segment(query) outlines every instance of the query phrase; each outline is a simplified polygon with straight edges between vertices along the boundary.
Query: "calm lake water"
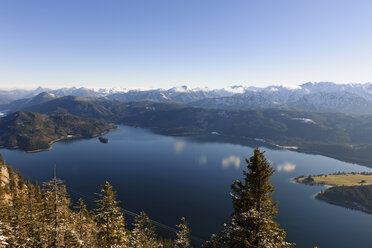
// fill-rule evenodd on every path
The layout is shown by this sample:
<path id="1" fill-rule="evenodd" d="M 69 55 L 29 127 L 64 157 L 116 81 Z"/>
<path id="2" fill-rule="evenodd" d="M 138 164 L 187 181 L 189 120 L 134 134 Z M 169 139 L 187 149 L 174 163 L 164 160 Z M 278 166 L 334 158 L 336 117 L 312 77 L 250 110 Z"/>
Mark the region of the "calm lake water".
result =
<path id="1" fill-rule="evenodd" d="M 139 213 L 142 209 L 154 220 L 174 227 L 183 215 L 190 224 L 192 234 L 206 240 L 211 234 L 219 231 L 232 212 L 231 202 L 229 197 L 230 185 L 234 179 L 242 177 L 242 170 L 246 168 L 244 158 L 252 156 L 252 147 L 221 143 L 196 142 L 189 139 L 163 136 L 155 134 L 144 129 L 120 126 L 120 127 L 104 136 L 110 139 L 108 144 L 100 143 L 97 138 L 56 143 L 50 151 L 35 153 L 26 153 L 15 150 L 0 149 L 6 162 L 21 170 L 24 177 L 41 182 L 50 180 L 53 175 L 53 165 L 57 164 L 58 177 L 66 183 L 70 190 L 70 196 L 74 199 L 80 196 L 75 192 L 81 192 L 91 197 L 98 191 L 107 179 L 117 189 L 122 208 Z M 329 173 L 340 171 L 372 171 L 368 168 L 317 155 L 302 154 L 297 152 L 285 150 L 274 150 L 266 149 L 266 155 L 271 162 L 273 167 L 277 170 L 271 181 L 275 187 L 274 199 L 279 201 L 279 212 L 277 220 L 287 232 L 287 240 L 297 243 L 297 247 L 360 247 L 372 247 L 372 215 L 324 203 L 312 197 L 324 187 L 294 184 L 290 182 L 290 178 L 302 175 Z M 85 199 L 90 206 L 94 206 L 89 199 Z M 130 216 L 126 220 L 131 221 Z"/>

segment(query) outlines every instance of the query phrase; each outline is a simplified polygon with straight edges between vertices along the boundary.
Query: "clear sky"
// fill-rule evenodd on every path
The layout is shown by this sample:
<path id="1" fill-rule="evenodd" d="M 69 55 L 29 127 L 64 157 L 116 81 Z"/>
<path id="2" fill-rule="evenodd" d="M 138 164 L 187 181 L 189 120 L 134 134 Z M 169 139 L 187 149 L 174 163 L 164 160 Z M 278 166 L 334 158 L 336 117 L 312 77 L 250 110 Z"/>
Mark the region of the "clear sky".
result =
<path id="1" fill-rule="evenodd" d="M 168 87 L 185 84 L 194 87 L 207 86 L 217 88 L 237 84 L 263 86 L 273 84 L 299 84 L 310 81 L 332 81 L 338 83 L 357 82 L 362 83 L 372 81 L 372 0 L 366 0 L 146 0 L 117 1 L 111 0 L 44 0 L 0 0 L 0 87 L 33 87 L 39 85 L 54 87 L 80 86 L 97 87 Z"/>

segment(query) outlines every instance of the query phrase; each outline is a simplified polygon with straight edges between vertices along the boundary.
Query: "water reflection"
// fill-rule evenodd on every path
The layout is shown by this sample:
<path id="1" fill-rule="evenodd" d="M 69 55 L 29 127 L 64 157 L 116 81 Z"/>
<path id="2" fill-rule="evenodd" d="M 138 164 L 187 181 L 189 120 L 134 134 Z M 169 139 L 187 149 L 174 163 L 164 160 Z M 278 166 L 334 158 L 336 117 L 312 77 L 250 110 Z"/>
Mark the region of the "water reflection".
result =
<path id="1" fill-rule="evenodd" d="M 185 142 L 181 140 L 177 140 L 174 144 L 174 150 L 177 154 L 181 153 L 184 149 L 185 145 Z"/>
<path id="2" fill-rule="evenodd" d="M 231 156 L 226 157 L 221 160 L 221 163 L 223 168 L 227 168 L 231 166 L 235 166 L 233 167 L 238 168 L 240 167 L 241 160 L 239 156 L 233 155 L 229 155 Z"/>
<path id="3" fill-rule="evenodd" d="M 296 169 L 296 165 L 293 163 L 289 162 L 285 162 L 283 163 L 278 165 L 277 167 L 277 171 L 280 172 L 282 171 L 287 172 L 291 172 L 295 170 Z"/>
<path id="4" fill-rule="evenodd" d="M 202 165 L 208 164 L 207 163 L 207 156 L 203 155 L 197 158 L 197 164 Z"/>

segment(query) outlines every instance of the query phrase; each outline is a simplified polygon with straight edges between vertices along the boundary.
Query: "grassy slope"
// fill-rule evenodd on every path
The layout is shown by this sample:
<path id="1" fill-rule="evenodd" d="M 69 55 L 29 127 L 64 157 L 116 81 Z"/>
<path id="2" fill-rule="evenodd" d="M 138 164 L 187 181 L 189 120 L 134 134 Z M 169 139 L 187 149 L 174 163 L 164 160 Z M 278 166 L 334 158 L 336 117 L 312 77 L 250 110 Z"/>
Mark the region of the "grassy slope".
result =
<path id="1" fill-rule="evenodd" d="M 338 174 L 334 175 L 326 175 L 314 176 L 310 177 L 314 180 L 311 184 L 320 184 L 336 186 L 353 186 L 368 185 L 372 185 L 372 175 L 366 174 L 367 175 L 361 174 L 342 174 L 336 175 Z M 295 179 L 297 182 L 302 183 L 304 179 L 308 178 L 306 177 L 300 177 Z M 366 181 L 364 182 L 362 184 L 362 181 Z"/>

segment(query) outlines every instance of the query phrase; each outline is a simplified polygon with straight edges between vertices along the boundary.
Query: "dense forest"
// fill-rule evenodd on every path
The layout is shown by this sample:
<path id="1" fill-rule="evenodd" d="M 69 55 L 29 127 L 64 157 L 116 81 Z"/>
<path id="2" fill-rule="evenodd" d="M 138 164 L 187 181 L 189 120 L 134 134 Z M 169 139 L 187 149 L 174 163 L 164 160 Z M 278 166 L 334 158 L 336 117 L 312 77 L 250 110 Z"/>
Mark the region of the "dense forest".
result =
<path id="1" fill-rule="evenodd" d="M 176 238 L 171 240 L 159 237 L 149 217 L 143 212 L 136 216 L 131 229 L 126 223 L 123 210 L 119 207 L 119 203 L 116 199 L 116 193 L 107 181 L 97 195 L 96 207 L 89 211 L 82 198 L 72 206 L 66 187 L 60 180 L 55 177 L 50 181 L 39 186 L 38 182 L 31 183 L 30 179 L 24 181 L 21 172 L 5 165 L 0 155 L 1 178 L 0 189 L 0 247 L 96 247 L 117 248 L 121 247 L 136 248 L 170 247 L 175 248 L 186 248 L 191 247 L 190 232 L 185 218 L 181 218 L 181 223 L 177 225 Z M 203 246 L 208 248 L 227 247 L 257 248 L 276 247 L 290 248 L 295 245 L 285 241 L 286 232 L 274 220 L 277 213 L 277 203 L 272 200 L 274 188 L 269 181 L 274 171 L 260 150 L 255 149 L 254 154 L 247 162 L 247 171 L 244 171 L 244 179 L 234 181 L 231 187 L 231 194 L 234 212 L 230 221 L 224 225 L 224 229 L 218 235 L 214 235 Z"/>

